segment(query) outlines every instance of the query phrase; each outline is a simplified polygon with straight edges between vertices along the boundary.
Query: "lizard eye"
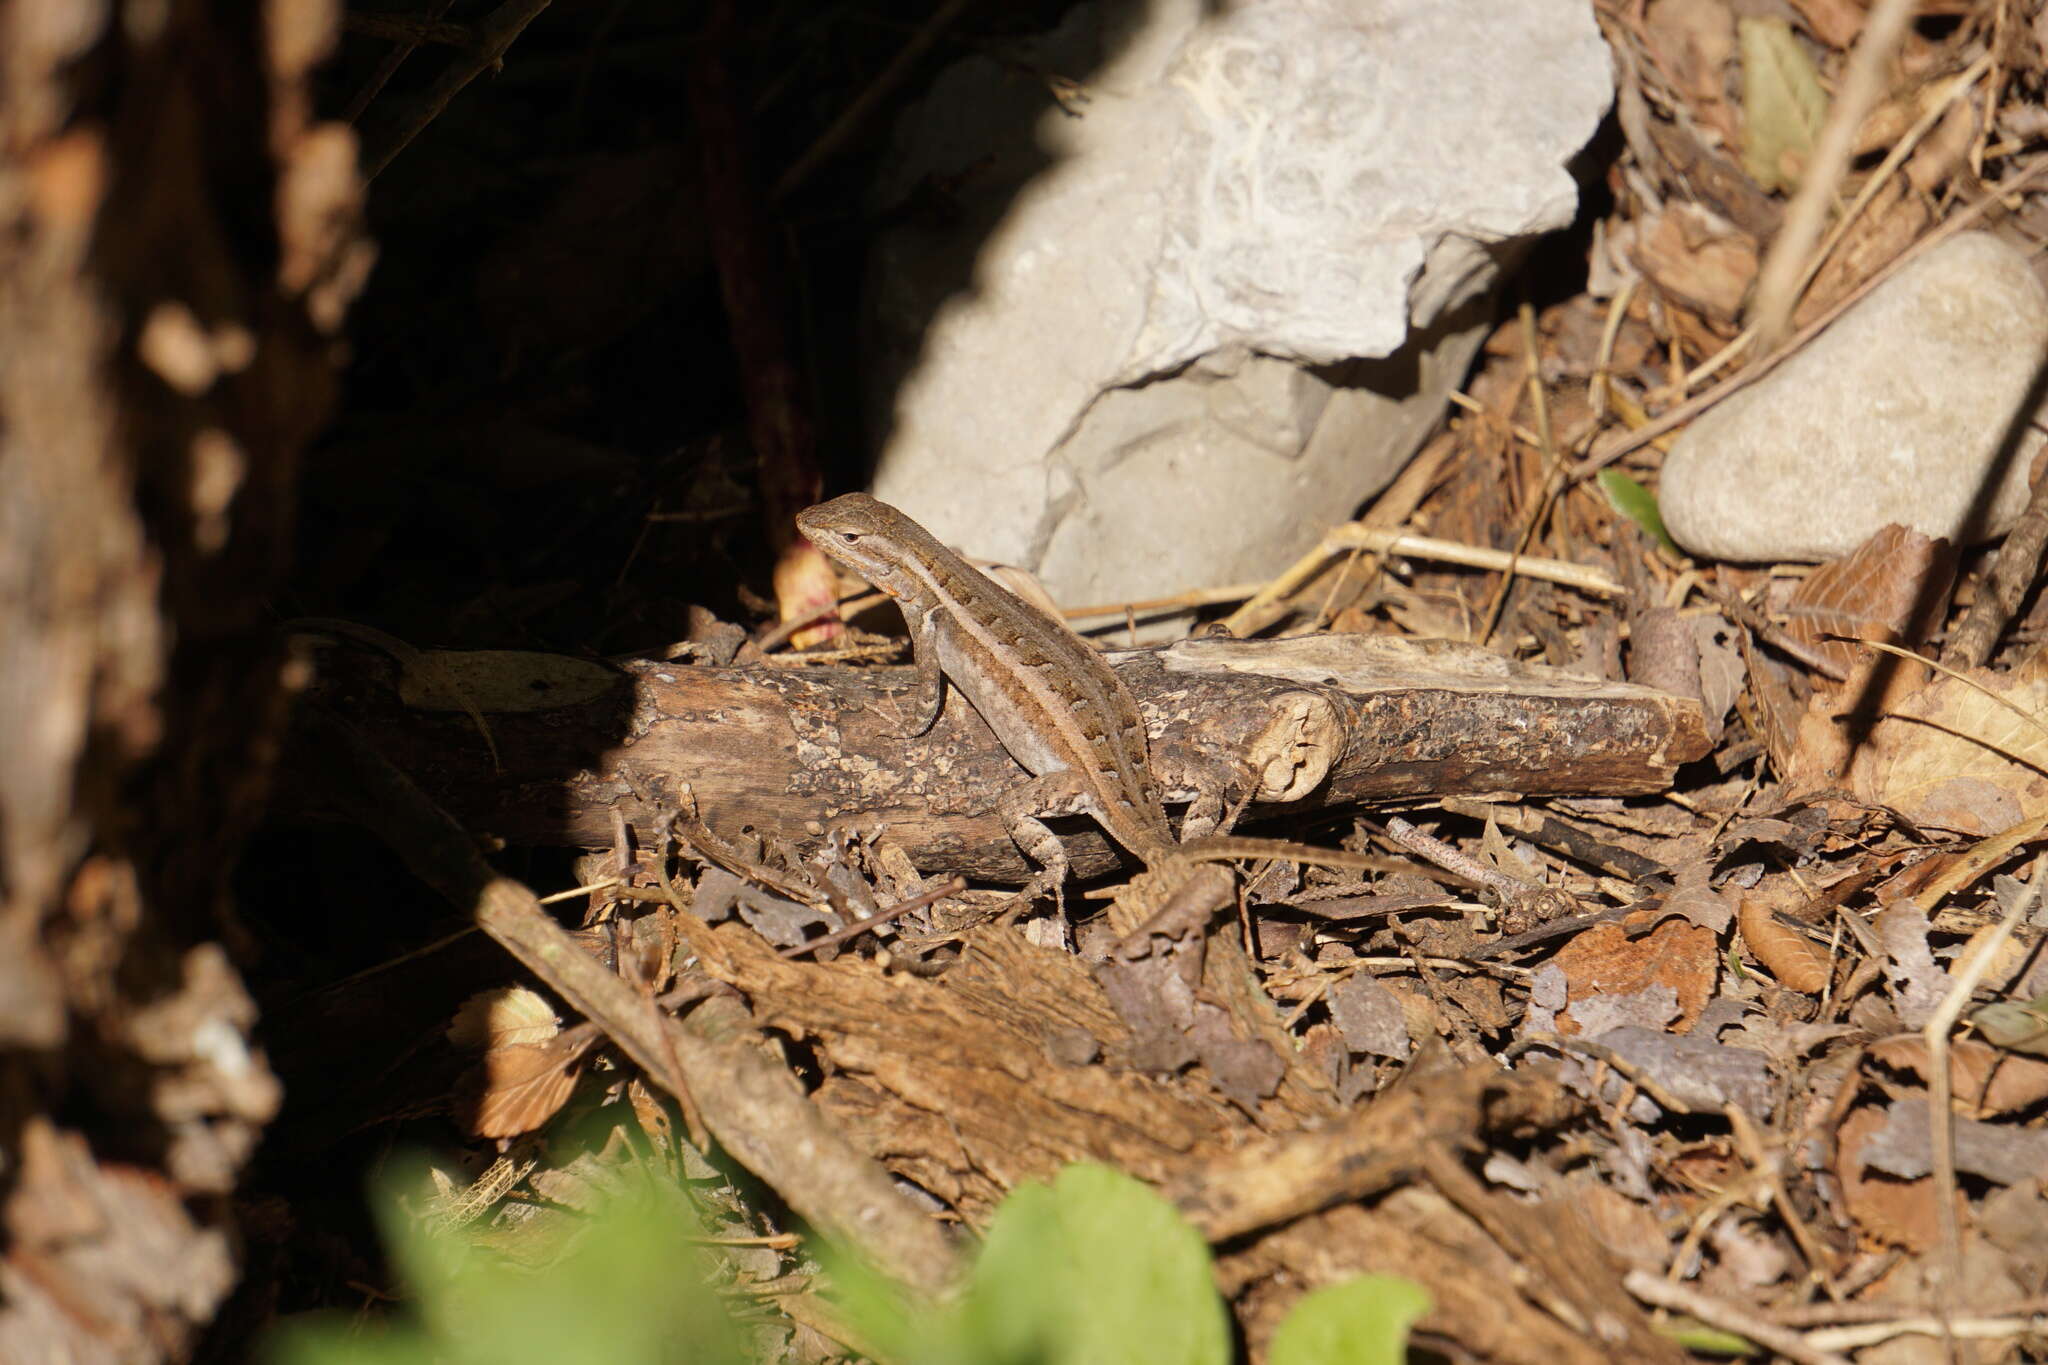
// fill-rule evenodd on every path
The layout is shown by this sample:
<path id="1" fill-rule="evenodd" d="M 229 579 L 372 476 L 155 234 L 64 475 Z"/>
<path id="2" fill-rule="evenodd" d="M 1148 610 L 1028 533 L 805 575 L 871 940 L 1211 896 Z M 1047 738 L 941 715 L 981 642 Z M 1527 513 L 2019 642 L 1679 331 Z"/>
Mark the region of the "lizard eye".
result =
<path id="1" fill-rule="evenodd" d="M 860 533 L 847 531 L 843 531 L 839 533 L 842 541 L 849 544 L 856 543 L 861 539 Z"/>

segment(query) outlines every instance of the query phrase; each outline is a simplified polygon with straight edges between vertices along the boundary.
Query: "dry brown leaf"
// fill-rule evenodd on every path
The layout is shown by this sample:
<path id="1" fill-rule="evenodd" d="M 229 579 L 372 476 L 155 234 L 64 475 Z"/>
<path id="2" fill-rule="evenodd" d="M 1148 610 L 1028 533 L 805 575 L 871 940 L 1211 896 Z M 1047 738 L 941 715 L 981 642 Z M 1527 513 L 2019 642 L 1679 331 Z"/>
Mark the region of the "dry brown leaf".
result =
<path id="1" fill-rule="evenodd" d="M 445 1034 L 454 1046 L 479 1050 L 515 1045 L 541 1045 L 559 1034 L 559 1020 L 547 999 L 526 986 L 487 989 L 471 995 L 459 1007 Z"/>
<path id="2" fill-rule="evenodd" d="M 1907 163 L 1906 173 L 1909 184 L 1920 194 L 1930 194 L 1962 169 L 1979 134 L 1977 107 L 1964 99 L 1951 106 L 1934 132 L 1917 148 Z"/>
<path id="3" fill-rule="evenodd" d="M 2008 675 L 1974 669 L 1966 682 L 1944 675 L 1905 699 L 1871 729 L 1869 740 L 1851 766 L 1849 787 L 1859 799 L 1896 810 L 1915 823 L 1981 837 L 2035 816 L 2048 800 L 2048 734 L 2027 719 L 2048 713 L 2048 659 L 2037 653 Z M 1986 689 L 2025 716 L 1985 694 Z"/>
<path id="4" fill-rule="evenodd" d="M 1919 1252 L 1937 1244 L 1940 1234 L 1934 1182 L 1930 1177 L 1907 1181 L 1874 1172 L 1866 1166 L 1861 1152 L 1888 1125 L 1886 1111 L 1876 1106 L 1860 1106 L 1845 1119 L 1838 1132 L 1836 1170 L 1846 1205 L 1864 1233 L 1885 1244 Z"/>
<path id="5" fill-rule="evenodd" d="M 1757 243 L 1746 232 L 1694 205 L 1674 203 L 1643 226 L 1630 253 L 1631 260 L 1668 298 L 1722 325 L 1732 324 L 1738 317 L 1759 265 Z"/>
<path id="6" fill-rule="evenodd" d="M 1992 954 L 1981 978 L 1980 989 L 1998 991 L 2008 990 L 2035 955 L 2033 946 L 2013 937 L 2000 934 L 1996 925 L 1986 924 L 1974 931 L 1956 957 L 1951 972 L 1958 977 L 1969 974 L 1976 958 L 1988 950 Z"/>
<path id="7" fill-rule="evenodd" d="M 1715 934 L 1676 919 L 1665 921 L 1648 933 L 1632 940 L 1622 925 L 1598 925 L 1577 935 L 1556 954 L 1552 962 L 1566 975 L 1568 1000 L 1573 1001 L 1608 995 L 1631 995 L 1656 985 L 1667 985 L 1675 992 L 1679 1014 L 1669 1029 L 1680 1034 L 1690 1029 L 1707 1000 L 1716 976 Z M 1568 1010 L 1559 1016 L 1559 1033 L 1572 1034 L 1580 1027 Z"/>
<path id="8" fill-rule="evenodd" d="M 1684 94 L 1688 116 L 1718 133 L 1723 144 L 1733 144 L 1739 132 L 1739 123 L 1726 95 L 1728 70 L 1735 57 L 1734 11 L 1722 0 L 1658 0 L 1647 9 L 1642 30 L 1644 41 L 1656 65 Z"/>
<path id="9" fill-rule="evenodd" d="M 565 1049 L 556 1044 L 497 1047 L 487 1052 L 481 1060 L 482 1086 L 467 1125 L 471 1135 L 487 1138 L 513 1137 L 541 1127 L 559 1110 L 573 1092 L 580 1077 L 582 1048 Z"/>
<path id="10" fill-rule="evenodd" d="M 1891 523 L 1874 533 L 1849 554 L 1819 566 L 1797 585 L 1785 607 L 1787 634 L 1836 663 L 1845 673 L 1869 653 L 1846 641 L 1874 639 L 1892 644 L 1900 639 L 1923 596 L 1945 599 L 1954 561 L 1947 542 Z"/>
<path id="11" fill-rule="evenodd" d="M 1673 889 L 1664 897 L 1663 912 L 1667 915 L 1676 915 L 1717 936 L 1725 930 L 1733 917 L 1728 900 L 1710 886 L 1711 867 L 1705 858 L 1687 858 L 1676 867 Z"/>
<path id="12" fill-rule="evenodd" d="M 2048 1061 L 2002 1051 L 1979 1041 L 1964 1039 L 1950 1046 L 1950 1069 L 1956 1112 L 1965 1117 L 1983 1119 L 2017 1111 L 2048 1099 Z M 1887 1039 L 1871 1045 L 1870 1056 L 1883 1063 L 1913 1072 L 1924 1081 L 1931 1072 L 1925 1042 L 1915 1035 Z"/>
<path id="13" fill-rule="evenodd" d="M 673 1127 L 666 1104 L 644 1080 L 637 1077 L 628 1083 L 627 1094 L 642 1132 L 663 1156 L 672 1158 L 675 1146 Z"/>
<path id="14" fill-rule="evenodd" d="M 1860 34 L 1868 18 L 1867 8 L 1855 0 L 1792 0 L 1793 7 L 1798 10 L 1808 29 L 1817 39 L 1831 47 L 1846 51 Z"/>
<path id="15" fill-rule="evenodd" d="M 1954 853 L 1935 853 L 1916 862 L 1911 862 L 1870 889 L 1878 903 L 1885 904 L 1901 899 L 1917 899 L 1920 894 L 1954 869 L 1962 861 L 1963 855 Z"/>
<path id="16" fill-rule="evenodd" d="M 1886 906 L 1871 919 L 1871 927 L 1883 952 L 1883 968 L 1887 992 L 1900 1022 L 1907 1028 L 1919 1029 L 1932 1017 L 1950 988 L 1950 978 L 1935 959 L 1930 945 L 1931 925 L 1927 913 L 1914 901 L 1895 901 Z"/>
<path id="17" fill-rule="evenodd" d="M 1805 695 L 1794 691 L 1792 673 L 1745 630 L 1736 634 L 1735 641 L 1741 655 L 1748 686 L 1736 696 L 1735 707 L 1749 729 L 1767 745 L 1773 766 L 1786 774 L 1793 789 L 1801 789 L 1796 766 L 1806 746 L 1803 733 L 1807 706 Z"/>
<path id="18" fill-rule="evenodd" d="M 1829 977 L 1828 957 L 1796 930 L 1776 921 L 1774 898 L 1748 895 L 1741 900 L 1737 913 L 1738 924 L 1743 940 L 1759 963 L 1785 988 L 1803 994 L 1817 994 L 1826 987 Z"/>
<path id="19" fill-rule="evenodd" d="M 1629 1265 L 1660 1270 L 1670 1257 L 1670 1244 L 1655 1214 L 1643 1204 L 1625 1196 L 1611 1186 L 1579 1179 L 1570 1184 L 1569 1197 L 1582 1214 L 1596 1239 L 1610 1252 Z"/>
<path id="20" fill-rule="evenodd" d="M 840 594 L 840 584 L 833 565 L 816 548 L 800 538 L 792 537 L 794 543 L 785 546 L 779 555 L 774 574 L 774 585 L 780 619 L 786 621 L 806 615 L 833 602 Z M 790 639 L 794 648 L 806 648 L 834 637 L 843 629 L 837 621 L 829 619 L 797 631 Z"/>

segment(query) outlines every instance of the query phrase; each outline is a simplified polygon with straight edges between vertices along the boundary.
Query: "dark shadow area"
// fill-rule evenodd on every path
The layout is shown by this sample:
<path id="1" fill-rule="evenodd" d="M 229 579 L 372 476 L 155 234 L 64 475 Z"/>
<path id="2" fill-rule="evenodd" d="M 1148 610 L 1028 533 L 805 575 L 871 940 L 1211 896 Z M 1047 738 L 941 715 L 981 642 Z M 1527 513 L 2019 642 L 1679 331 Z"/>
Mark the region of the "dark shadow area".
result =
<path id="1" fill-rule="evenodd" d="M 276 618 L 355 622 L 414 649 L 523 649 L 593 660 L 655 656 L 693 631 L 692 607 L 748 624 L 762 617 L 774 558 L 733 343 L 705 226 L 704 178 L 683 70 L 699 55 L 704 9 L 610 1 L 552 6 L 523 34 L 500 68 L 460 93 L 372 183 L 367 207 L 380 260 L 350 324 L 341 412 L 302 471 L 297 568 Z M 467 1063 L 442 1036 L 455 1009 L 473 991 L 522 979 L 516 964 L 362 831 L 321 820 L 323 772 L 295 752 L 279 771 L 278 820 L 248 847 L 237 877 L 244 969 L 264 1013 L 259 1036 L 286 1084 L 286 1102 L 244 1194 L 249 1274 L 211 1336 L 208 1359 L 241 1358 L 249 1332 L 285 1313 L 361 1303 L 360 1284 L 384 1281 L 362 1200 L 366 1173 L 403 1147 L 451 1154 L 470 1146 L 450 1111 Z M 1064 0 L 971 8 L 836 158 L 766 213 L 788 330 L 828 489 L 858 486 L 888 430 L 862 397 L 865 373 L 907 371 L 914 355 L 878 356 L 861 323 L 864 282 L 877 235 L 895 228 L 954 283 L 933 304 L 971 292 L 974 260 L 1007 201 L 929 182 L 880 204 L 870 190 L 888 172 L 891 127 L 940 69 L 971 54 L 993 57 L 1009 132 L 990 147 L 984 182 L 1022 187 L 1049 165 L 1031 127 L 1057 110 L 1056 80 L 1086 83 L 1104 59 L 1050 71 L 1002 55 L 1017 37 L 1052 30 L 1070 7 Z M 934 7 L 795 4 L 748 11 L 717 57 L 748 104 L 736 113 L 752 143 L 751 181 L 764 192 L 865 92 Z M 541 803 L 629 733 L 624 685 L 528 752 L 508 720 L 509 772 Z M 361 637 L 311 647 L 323 678 L 306 704 L 333 708 L 397 689 L 403 658 Z M 338 116 L 369 89 L 394 49 L 386 26 L 409 16 L 358 10 L 338 57 L 323 73 L 325 113 Z M 447 51 L 429 41 L 375 94 L 358 126 L 373 146 L 447 67 Z M 544 892 L 581 880 L 567 851 L 512 842 L 493 861 Z M 481 789 L 504 778 L 465 716 L 434 720 Z M 1414 388 L 1413 355 L 1338 367 L 1341 380 L 1400 394 Z M 1584 259 L 1576 233 L 1538 255 L 1545 273 Z M 1466 326 L 1489 301 L 1442 318 L 1437 332 Z M 534 809 L 524 828 L 564 822 L 561 810 Z M 1577 286 L 1560 272 L 1540 295 L 1562 297 Z M 420 755 L 385 753 L 403 771 Z"/>
<path id="2" fill-rule="evenodd" d="M 301 473 L 296 570 L 275 617 L 353 622 L 415 649 L 522 649 L 584 658 L 655 656 L 690 633 L 693 606 L 745 623 L 759 619 L 773 561 L 732 336 L 710 249 L 703 163 L 685 72 L 702 55 L 709 7 L 605 2 L 554 4 L 522 34 L 499 67 L 464 88 L 371 183 L 367 209 L 379 261 L 349 323 L 342 403 Z M 249 1274 L 210 1335 L 206 1359 L 246 1359 L 251 1333 L 284 1313 L 361 1304 L 359 1286 L 386 1280 L 363 1201 L 368 1174 L 401 1148 L 455 1156 L 472 1147 L 451 1112 L 469 1061 L 442 1036 L 454 1011 L 471 992 L 523 979 L 517 964 L 366 833 L 327 818 L 321 766 L 294 748 L 280 769 L 274 823 L 249 845 L 238 871 L 239 958 L 263 1012 L 258 1035 L 286 1085 L 286 1100 L 242 1195 Z M 919 185 L 900 204 L 876 205 L 895 122 L 943 67 L 1057 26 L 1069 3 L 972 7 L 815 175 L 764 211 L 769 250 L 828 485 L 857 484 L 870 438 L 861 414 L 863 283 L 876 234 L 911 220 L 927 225 L 966 287 L 981 237 L 1001 216 L 968 220 L 947 185 Z M 714 56 L 743 107 L 730 111 L 750 143 L 747 176 L 763 195 L 860 98 L 937 7 L 783 4 L 740 13 Z M 320 74 L 324 116 L 368 102 L 356 126 L 368 150 L 409 120 L 453 59 L 445 43 L 425 41 L 378 87 L 411 11 L 356 9 L 337 57 Z M 308 646 L 321 678 L 305 705 L 336 710 L 399 687 L 402 659 L 363 638 L 322 636 Z M 626 734 L 625 688 L 576 712 L 572 739 L 516 773 L 525 792 L 548 793 Z M 1004 101 L 1026 120 L 1054 105 L 1050 80 L 1088 81 L 1094 68 L 1043 70 L 998 58 Z M 512 844 L 493 857 L 497 867 L 547 891 L 578 880 L 568 850 Z M 498 779 L 472 726 L 459 717 L 446 733 L 480 787 Z M 1022 133 L 1004 169 L 1025 184 L 1045 161 Z M 444 21 L 472 25 L 490 10 L 456 5 Z M 545 828 L 560 812 L 531 809 L 530 828 Z M 384 753 L 402 771 L 421 755 Z"/>

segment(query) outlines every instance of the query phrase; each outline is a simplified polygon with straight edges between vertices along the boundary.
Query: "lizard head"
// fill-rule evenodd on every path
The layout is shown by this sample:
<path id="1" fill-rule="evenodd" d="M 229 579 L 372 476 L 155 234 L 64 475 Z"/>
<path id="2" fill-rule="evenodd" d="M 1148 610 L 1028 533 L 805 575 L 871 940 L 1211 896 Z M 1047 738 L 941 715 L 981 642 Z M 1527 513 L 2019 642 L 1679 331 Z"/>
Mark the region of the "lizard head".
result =
<path id="1" fill-rule="evenodd" d="M 915 592 L 903 566 L 903 555 L 929 536 L 899 510 L 865 493 L 849 493 L 801 511 L 796 518 L 797 528 L 827 556 L 854 571 L 876 587 L 900 599 Z"/>

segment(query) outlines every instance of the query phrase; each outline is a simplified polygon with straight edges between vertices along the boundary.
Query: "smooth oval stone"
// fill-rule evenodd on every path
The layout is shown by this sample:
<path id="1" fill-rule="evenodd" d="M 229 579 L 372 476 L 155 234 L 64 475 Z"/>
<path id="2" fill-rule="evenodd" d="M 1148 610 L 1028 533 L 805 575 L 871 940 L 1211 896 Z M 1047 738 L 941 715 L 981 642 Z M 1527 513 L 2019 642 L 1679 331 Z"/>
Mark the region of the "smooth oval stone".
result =
<path id="1" fill-rule="evenodd" d="M 1736 560 L 1822 560 L 1845 553 L 1890 522 L 1935 536 L 1980 541 L 2004 533 L 2027 505 L 2029 466 L 2042 441 L 2031 431 L 2011 449 L 2007 434 L 2023 404 L 2040 402 L 2031 389 L 2048 347 L 2048 295 L 2023 254 L 1987 233 L 1967 233 L 1936 247 L 1872 292 L 1799 354 L 1690 424 L 1666 458 L 1659 491 L 1660 511 L 1673 538 L 1695 555 Z"/>

